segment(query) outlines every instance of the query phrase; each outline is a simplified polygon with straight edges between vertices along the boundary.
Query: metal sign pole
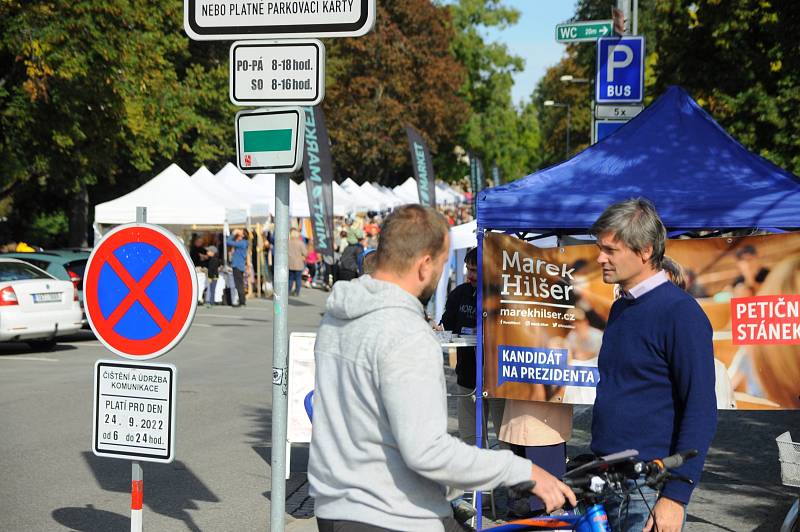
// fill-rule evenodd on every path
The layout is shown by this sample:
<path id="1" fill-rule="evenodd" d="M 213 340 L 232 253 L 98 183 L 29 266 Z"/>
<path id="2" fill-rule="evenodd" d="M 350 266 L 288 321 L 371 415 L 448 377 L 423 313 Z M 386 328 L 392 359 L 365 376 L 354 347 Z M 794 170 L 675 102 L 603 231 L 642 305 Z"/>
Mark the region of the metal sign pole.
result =
<path id="1" fill-rule="evenodd" d="M 131 532 L 142 532 L 143 528 L 142 508 L 143 498 L 143 471 L 138 461 L 132 461 L 132 468 L 131 505 Z M 136 207 L 136 223 L 146 223 L 147 217 L 147 207 Z"/>
<path id="2" fill-rule="evenodd" d="M 287 433 L 288 399 L 287 391 L 288 383 L 287 365 L 288 359 L 288 248 L 289 226 L 289 174 L 282 173 L 275 176 L 275 215 L 274 252 L 273 343 L 272 430 L 271 447 L 271 508 L 270 523 L 272 532 L 284 532 L 285 498 L 285 481 L 286 459 L 285 453 Z"/>

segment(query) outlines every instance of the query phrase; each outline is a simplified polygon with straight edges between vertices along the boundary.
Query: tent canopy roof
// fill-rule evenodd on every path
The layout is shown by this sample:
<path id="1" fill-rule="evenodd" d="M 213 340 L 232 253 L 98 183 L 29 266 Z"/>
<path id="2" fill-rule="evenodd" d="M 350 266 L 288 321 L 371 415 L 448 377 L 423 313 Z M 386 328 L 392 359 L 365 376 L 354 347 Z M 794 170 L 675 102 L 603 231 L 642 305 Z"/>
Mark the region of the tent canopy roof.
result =
<path id="1" fill-rule="evenodd" d="M 225 207 L 215 202 L 196 186 L 185 172 L 175 164 L 171 165 L 146 183 L 125 195 L 108 202 L 96 205 L 95 210 L 95 222 L 102 224 L 118 224 L 134 222 L 136 218 L 136 206 L 147 207 L 147 219 L 149 223 L 165 225 L 222 225 L 226 218 Z"/>
<path id="2" fill-rule="evenodd" d="M 613 134 L 564 162 L 505 185 L 480 192 L 478 200 L 478 223 L 483 228 L 517 230 L 540 229 L 587 230 L 605 209 L 615 202 L 639 196 L 647 197 L 655 204 L 666 226 L 671 229 L 751 228 L 800 228 L 800 179 L 748 150 L 731 137 L 681 88 L 673 86 L 639 115 Z"/>

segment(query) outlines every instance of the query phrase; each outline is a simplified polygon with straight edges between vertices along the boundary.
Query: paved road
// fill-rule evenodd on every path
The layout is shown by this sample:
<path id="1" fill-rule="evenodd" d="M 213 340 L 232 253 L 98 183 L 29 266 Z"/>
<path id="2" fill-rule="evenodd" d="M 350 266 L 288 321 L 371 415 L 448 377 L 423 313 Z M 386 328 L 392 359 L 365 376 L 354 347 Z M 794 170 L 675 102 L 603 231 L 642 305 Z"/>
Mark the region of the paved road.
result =
<path id="1" fill-rule="evenodd" d="M 176 435 L 176 461 L 168 465 L 145 463 L 144 522 L 146 529 L 162 531 L 268 531 L 270 483 L 269 477 L 271 398 L 271 302 L 253 301 L 244 309 L 200 309 L 189 334 L 176 349 L 156 361 L 174 363 L 178 368 L 178 421 Z M 83 334 L 49 353 L 33 353 L 23 344 L 0 344 L 0 531 L 46 531 L 55 530 L 108 531 L 129 529 L 130 463 L 124 460 L 98 458 L 90 453 L 93 363 L 99 358 L 114 358 L 89 334 Z M 775 531 L 790 503 L 788 490 L 781 488 L 774 437 L 788 428 L 800 433 L 800 414 L 793 412 L 723 413 L 704 479 L 690 507 L 688 531 L 748 530 Z M 313 331 L 320 319 L 325 293 L 305 290 L 290 306 L 290 330 Z M 303 473 L 295 473 L 289 483 L 288 530 L 314 529 Z M 581 451 L 588 440 L 589 412 L 584 409 L 577 417 L 573 450 Z"/>

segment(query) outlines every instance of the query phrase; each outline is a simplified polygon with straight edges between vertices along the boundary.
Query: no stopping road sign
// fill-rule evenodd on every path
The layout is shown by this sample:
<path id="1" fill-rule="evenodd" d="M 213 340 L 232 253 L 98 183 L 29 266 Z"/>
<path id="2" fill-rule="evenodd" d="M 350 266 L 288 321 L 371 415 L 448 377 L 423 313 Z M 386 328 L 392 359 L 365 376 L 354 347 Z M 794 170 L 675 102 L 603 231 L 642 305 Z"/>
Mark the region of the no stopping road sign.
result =
<path id="1" fill-rule="evenodd" d="M 183 246 L 173 234 L 158 226 L 143 224 L 131 224 L 118 227 L 108 233 L 90 255 L 84 277 L 84 304 L 89 323 L 99 340 L 113 352 L 123 357 L 136 360 L 147 360 L 164 354 L 177 344 L 189 328 L 196 309 L 197 299 L 197 280 L 193 265 Z"/>

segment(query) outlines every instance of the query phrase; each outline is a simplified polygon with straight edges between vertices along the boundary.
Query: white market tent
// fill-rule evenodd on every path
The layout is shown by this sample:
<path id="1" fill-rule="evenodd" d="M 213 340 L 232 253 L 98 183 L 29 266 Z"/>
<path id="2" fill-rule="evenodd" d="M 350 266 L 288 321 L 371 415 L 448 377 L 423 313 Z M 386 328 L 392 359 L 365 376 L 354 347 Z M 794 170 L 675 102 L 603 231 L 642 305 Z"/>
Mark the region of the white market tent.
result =
<path id="1" fill-rule="evenodd" d="M 232 163 L 228 162 L 215 176 L 218 181 L 227 189 L 241 198 L 241 200 L 246 202 L 248 206 L 248 213 L 252 221 L 265 221 L 268 216 L 274 212 L 273 202 L 274 192 L 272 196 L 263 196 L 258 194 L 257 187 L 250 179 L 239 171 Z"/>
<path id="2" fill-rule="evenodd" d="M 310 209 L 305 184 L 301 185 L 290 180 L 290 207 L 289 211 L 291 217 L 302 218 L 310 218 Z"/>
<path id="3" fill-rule="evenodd" d="M 365 181 L 359 188 L 363 191 L 365 195 L 373 199 L 373 202 L 378 208 L 374 210 L 383 210 L 395 206 L 396 204 L 394 199 L 388 197 L 370 183 Z"/>
<path id="4" fill-rule="evenodd" d="M 463 284 L 464 272 L 463 262 L 468 249 L 477 246 L 477 221 L 474 220 L 463 224 L 451 227 L 449 232 L 450 242 L 450 255 L 448 261 L 446 262 L 436 290 L 435 305 L 435 323 L 439 322 L 443 313 L 448 291 L 451 270 L 454 269 L 456 274 L 456 286 Z"/>
<path id="5" fill-rule="evenodd" d="M 393 192 L 399 197 L 403 199 L 408 203 L 419 203 L 419 198 L 416 180 L 410 176 L 407 180 L 400 185 L 394 187 Z"/>
<path id="6" fill-rule="evenodd" d="M 199 189 L 182 169 L 173 163 L 145 184 L 123 196 L 95 206 L 95 223 L 105 225 L 115 225 L 136 222 L 136 207 L 147 207 L 147 223 L 171 226 L 198 225 L 203 226 L 222 226 L 226 218 L 225 206 L 209 198 L 206 193 Z"/>
<path id="7" fill-rule="evenodd" d="M 349 214 L 357 212 L 358 210 L 350 194 L 334 181 L 332 184 L 333 204 L 334 216 L 345 216 Z"/>
<path id="8" fill-rule="evenodd" d="M 204 165 L 198 170 L 191 177 L 193 183 L 204 192 L 206 193 L 210 200 L 223 205 L 226 211 L 226 221 L 230 224 L 242 224 L 247 222 L 249 204 L 222 184 Z"/>
<path id="9" fill-rule="evenodd" d="M 347 178 L 340 186 L 348 193 L 349 193 L 358 212 L 363 212 L 373 210 L 380 210 L 374 198 L 364 192 L 351 178 Z"/>
<path id="10" fill-rule="evenodd" d="M 375 188 L 381 192 L 392 201 L 396 205 L 402 205 L 408 202 L 401 198 L 390 188 L 376 183 Z"/>
<path id="11" fill-rule="evenodd" d="M 301 190 L 299 185 L 290 179 L 289 182 L 290 186 L 289 195 L 290 200 L 289 211 L 289 216 L 295 218 L 307 218 L 310 216 L 306 193 L 304 189 Z M 270 207 L 269 215 L 275 216 L 274 204 L 275 184 L 276 174 L 255 174 L 252 179 L 252 185 L 257 191 L 256 199 L 263 200 L 265 194 L 274 199 Z"/>
<path id="12" fill-rule="evenodd" d="M 295 218 L 306 218 L 310 217 L 310 210 L 305 182 L 298 184 L 290 179 L 290 195 L 289 216 Z M 254 187 L 258 192 L 257 198 L 260 199 L 266 194 L 274 198 L 275 182 L 275 174 L 255 174 L 252 179 L 252 183 Z M 334 216 L 345 216 L 347 212 L 341 203 L 345 201 L 345 197 L 340 196 L 340 201 L 337 206 L 336 182 L 333 189 L 334 199 Z M 274 216 L 274 208 L 270 210 L 270 214 Z"/>
<path id="13" fill-rule="evenodd" d="M 449 187 L 442 183 L 436 183 L 436 198 L 437 204 L 444 205 L 453 205 L 458 203 L 461 201 L 457 194 Z"/>
<path id="14" fill-rule="evenodd" d="M 465 202 L 465 196 L 459 193 L 447 184 L 443 182 L 436 182 L 436 205 L 453 205 Z M 401 198 L 407 203 L 419 203 L 419 198 L 416 180 L 411 176 L 407 180 L 393 189 L 393 193 L 397 196 Z"/>

